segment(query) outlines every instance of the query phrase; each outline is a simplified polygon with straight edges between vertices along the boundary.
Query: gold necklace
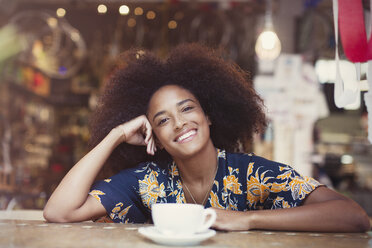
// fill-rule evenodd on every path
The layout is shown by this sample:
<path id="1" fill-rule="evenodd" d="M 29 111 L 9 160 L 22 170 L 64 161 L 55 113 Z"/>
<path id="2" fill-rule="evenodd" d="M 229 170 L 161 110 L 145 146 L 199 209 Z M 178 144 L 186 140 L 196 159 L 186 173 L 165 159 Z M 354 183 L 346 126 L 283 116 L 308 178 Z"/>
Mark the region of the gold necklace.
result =
<path id="1" fill-rule="evenodd" d="M 217 161 L 217 165 L 214 177 L 211 185 L 208 191 L 207 191 L 205 196 L 201 204 L 202 205 L 204 206 L 208 196 L 210 193 L 212 189 L 214 184 L 214 180 L 217 174 L 218 168 L 218 163 Z M 198 204 L 193 196 L 191 192 L 187 186 L 182 178 L 181 173 L 180 176 L 182 183 L 185 187 L 185 188 L 188 192 L 192 199 L 195 204 Z"/>

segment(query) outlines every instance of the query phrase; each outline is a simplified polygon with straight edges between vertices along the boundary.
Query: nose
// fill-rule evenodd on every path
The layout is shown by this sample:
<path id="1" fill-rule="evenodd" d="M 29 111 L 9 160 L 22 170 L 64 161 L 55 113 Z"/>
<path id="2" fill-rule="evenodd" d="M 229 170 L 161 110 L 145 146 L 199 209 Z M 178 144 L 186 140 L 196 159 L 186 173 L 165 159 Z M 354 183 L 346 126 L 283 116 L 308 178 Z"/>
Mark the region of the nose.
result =
<path id="1" fill-rule="evenodd" d="M 174 121 L 174 126 L 175 130 L 177 130 L 182 129 L 185 124 L 186 124 L 186 120 L 184 118 L 181 114 L 177 114 L 176 116 L 175 114 Z"/>

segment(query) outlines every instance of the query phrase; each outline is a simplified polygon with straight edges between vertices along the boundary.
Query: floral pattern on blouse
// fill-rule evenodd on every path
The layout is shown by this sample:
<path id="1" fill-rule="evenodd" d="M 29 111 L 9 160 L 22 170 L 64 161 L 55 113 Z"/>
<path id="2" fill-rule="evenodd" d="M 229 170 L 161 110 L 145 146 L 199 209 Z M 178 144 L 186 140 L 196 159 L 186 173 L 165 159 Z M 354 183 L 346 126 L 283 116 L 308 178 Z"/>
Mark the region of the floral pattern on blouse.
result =
<path id="1" fill-rule="evenodd" d="M 287 165 L 268 160 L 251 154 L 233 153 L 228 153 L 223 150 L 217 149 L 218 167 L 214 183 L 205 207 L 212 207 L 229 210 L 242 211 L 265 209 L 289 208 L 301 205 L 304 199 L 320 184 L 312 178 L 299 175 L 293 168 Z M 166 165 L 159 165 L 153 162 L 146 162 L 139 165 L 135 168 L 123 170 L 109 179 L 97 182 L 93 185 L 90 194 L 99 201 L 106 208 L 108 215 L 114 222 L 131 223 L 143 223 L 151 221 L 151 206 L 155 203 L 187 203 L 177 165 L 173 162 Z"/>

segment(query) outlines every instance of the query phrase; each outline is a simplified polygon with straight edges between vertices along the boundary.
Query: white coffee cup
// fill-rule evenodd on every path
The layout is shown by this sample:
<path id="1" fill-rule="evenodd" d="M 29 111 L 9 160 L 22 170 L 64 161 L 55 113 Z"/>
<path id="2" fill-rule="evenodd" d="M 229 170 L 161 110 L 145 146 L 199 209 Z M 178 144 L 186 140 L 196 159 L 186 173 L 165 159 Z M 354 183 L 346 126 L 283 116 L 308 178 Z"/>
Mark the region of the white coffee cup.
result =
<path id="1" fill-rule="evenodd" d="M 167 203 L 158 203 L 152 205 L 152 218 L 156 229 L 164 234 L 170 235 L 179 234 L 183 235 L 186 234 L 192 234 L 205 231 L 210 228 L 215 221 L 217 216 L 215 211 L 212 209 L 204 209 L 203 205 L 191 204 Z"/>

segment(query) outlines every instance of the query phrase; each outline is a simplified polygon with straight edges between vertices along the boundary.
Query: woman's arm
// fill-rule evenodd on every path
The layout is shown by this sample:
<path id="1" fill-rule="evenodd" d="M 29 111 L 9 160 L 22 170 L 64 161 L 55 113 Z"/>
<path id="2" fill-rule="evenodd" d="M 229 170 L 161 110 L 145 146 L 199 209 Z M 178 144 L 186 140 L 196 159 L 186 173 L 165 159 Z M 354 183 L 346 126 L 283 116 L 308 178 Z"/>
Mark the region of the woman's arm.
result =
<path id="1" fill-rule="evenodd" d="M 103 216 L 106 212 L 105 208 L 98 201 L 88 194 L 91 187 L 97 175 L 112 152 L 120 143 L 125 142 L 130 144 L 147 146 L 147 152 L 153 155 L 156 149 L 152 135 L 152 130 L 150 124 L 145 116 L 140 116 L 115 128 L 93 149 L 80 160 L 66 175 L 51 196 L 44 209 L 44 217 L 47 221 L 54 222 L 72 222 L 89 220 L 94 217 Z"/>
<path id="2" fill-rule="evenodd" d="M 334 232 L 364 232 L 370 229 L 370 225 L 368 217 L 364 210 L 355 202 L 325 187 L 318 187 L 307 197 L 302 206 L 292 208 L 272 210 L 260 210 L 243 212 L 215 209 L 217 213 L 217 220 L 214 226 L 216 229 L 233 231 L 240 230 L 258 229 L 275 230 L 299 231 Z"/>

